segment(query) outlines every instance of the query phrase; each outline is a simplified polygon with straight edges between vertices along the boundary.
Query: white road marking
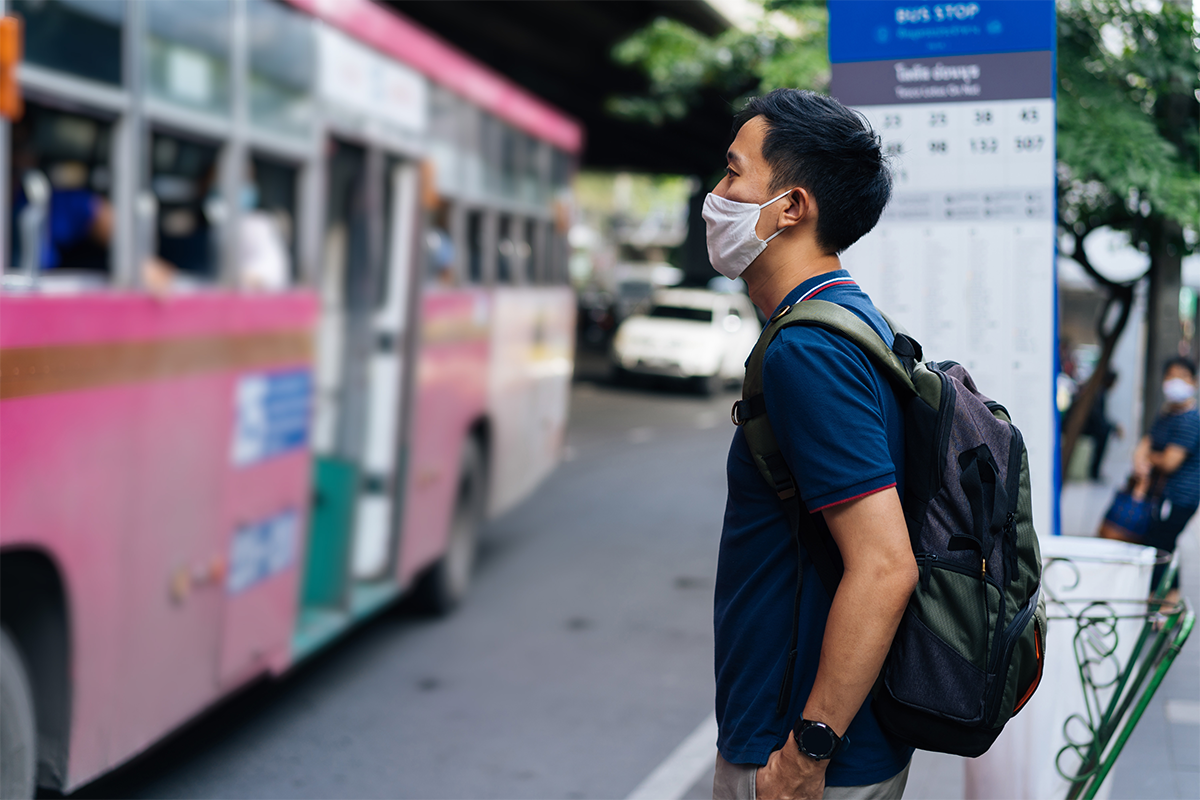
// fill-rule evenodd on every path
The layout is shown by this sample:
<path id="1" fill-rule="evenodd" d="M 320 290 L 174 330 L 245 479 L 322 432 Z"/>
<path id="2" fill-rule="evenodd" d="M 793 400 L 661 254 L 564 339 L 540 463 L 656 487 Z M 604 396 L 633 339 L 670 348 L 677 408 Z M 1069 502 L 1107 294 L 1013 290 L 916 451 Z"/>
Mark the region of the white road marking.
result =
<path id="1" fill-rule="evenodd" d="M 678 747 L 629 794 L 626 800 L 679 800 L 696 781 L 715 764 L 717 727 L 714 715 L 709 715 Z"/>
<path id="2" fill-rule="evenodd" d="M 1165 705 L 1165 714 L 1169 723 L 1179 724 L 1200 725 L 1200 702 L 1177 699 L 1168 699 Z"/>

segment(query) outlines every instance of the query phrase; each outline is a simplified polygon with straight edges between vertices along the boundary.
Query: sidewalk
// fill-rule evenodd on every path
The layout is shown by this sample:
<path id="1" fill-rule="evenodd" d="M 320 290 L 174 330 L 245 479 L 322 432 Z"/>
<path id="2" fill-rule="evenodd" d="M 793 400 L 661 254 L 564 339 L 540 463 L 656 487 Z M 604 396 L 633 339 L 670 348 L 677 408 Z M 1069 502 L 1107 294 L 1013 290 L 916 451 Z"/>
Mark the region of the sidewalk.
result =
<path id="1" fill-rule="evenodd" d="M 1117 761 L 1109 780 L 1112 800 L 1194 800 L 1200 796 L 1200 644 L 1195 633 L 1180 653 Z M 905 796 L 906 800 L 955 800 L 964 796 L 963 758 L 920 752 L 915 756 Z M 1063 535 L 1093 536 L 1112 498 L 1114 487 L 1106 484 L 1072 483 L 1065 485 L 1062 498 Z M 1182 595 L 1200 603 L 1200 514 L 1196 515 L 1178 541 Z"/>

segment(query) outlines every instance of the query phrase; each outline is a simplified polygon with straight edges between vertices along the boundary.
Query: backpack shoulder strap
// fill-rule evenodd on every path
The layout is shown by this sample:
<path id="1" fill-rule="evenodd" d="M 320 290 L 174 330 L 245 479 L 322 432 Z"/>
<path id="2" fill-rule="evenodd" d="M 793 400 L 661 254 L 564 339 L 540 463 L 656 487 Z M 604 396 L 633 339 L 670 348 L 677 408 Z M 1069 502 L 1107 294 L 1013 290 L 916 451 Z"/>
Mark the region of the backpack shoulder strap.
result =
<path id="1" fill-rule="evenodd" d="M 742 426 L 756 467 L 783 501 L 796 492 L 790 474 L 780 475 L 779 447 L 766 416 L 766 406 L 763 394 L 763 363 L 769 346 L 783 329 L 795 325 L 803 325 L 825 328 L 850 340 L 882 368 L 889 379 L 911 393 L 916 393 L 910 369 L 873 328 L 847 309 L 834 303 L 814 299 L 783 308 L 771 319 L 763 330 L 747 362 L 742 399 L 734 404 L 731 417 L 735 425 Z M 888 324 L 895 330 L 896 326 L 888 319 Z M 787 473 L 786 465 L 782 465 L 783 472 Z"/>

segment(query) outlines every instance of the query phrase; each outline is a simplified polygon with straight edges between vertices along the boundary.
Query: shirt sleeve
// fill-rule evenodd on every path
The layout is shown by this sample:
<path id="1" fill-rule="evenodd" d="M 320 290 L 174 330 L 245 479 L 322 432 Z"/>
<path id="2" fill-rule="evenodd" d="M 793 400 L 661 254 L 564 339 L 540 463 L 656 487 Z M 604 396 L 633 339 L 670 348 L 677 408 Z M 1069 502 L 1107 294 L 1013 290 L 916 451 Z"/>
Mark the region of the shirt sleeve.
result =
<path id="1" fill-rule="evenodd" d="M 1170 445 L 1176 445 L 1181 447 L 1190 454 L 1196 452 L 1200 435 L 1200 415 L 1192 411 L 1176 415 L 1169 427 L 1162 449 Z"/>
<path id="2" fill-rule="evenodd" d="M 796 480 L 800 494 L 810 513 L 893 486 L 896 482 L 896 470 L 889 447 L 883 391 L 889 391 L 859 348 L 836 334 L 816 328 L 792 327 L 781 332 L 764 359 L 763 387 L 768 416 L 783 455 Z"/>

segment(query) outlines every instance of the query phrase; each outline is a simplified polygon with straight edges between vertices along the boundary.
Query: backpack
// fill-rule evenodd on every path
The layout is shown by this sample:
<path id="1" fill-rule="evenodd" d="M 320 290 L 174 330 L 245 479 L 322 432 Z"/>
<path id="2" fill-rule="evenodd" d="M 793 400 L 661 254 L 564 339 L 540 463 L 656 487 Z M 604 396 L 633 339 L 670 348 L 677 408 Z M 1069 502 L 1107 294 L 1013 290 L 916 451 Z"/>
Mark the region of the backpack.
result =
<path id="1" fill-rule="evenodd" d="M 787 663 L 776 712 L 783 715 L 789 703 L 798 643 L 800 588 L 807 553 L 831 598 L 843 573 L 840 556 L 829 532 L 806 511 L 770 426 L 762 393 L 762 364 L 769 344 L 782 329 L 796 324 L 820 327 L 845 337 L 869 356 L 896 388 L 905 427 L 905 488 L 901 503 L 920 575 L 872 693 L 874 714 L 884 731 L 919 749 L 973 757 L 986 752 L 1007 721 L 1027 703 L 1041 680 L 1047 627 L 1038 540 L 1033 525 L 1028 456 L 1021 435 L 1002 406 L 980 394 L 966 369 L 953 361 L 921 363 L 921 346 L 884 316 L 895 337 L 890 348 L 873 328 L 846 308 L 822 300 L 808 300 L 781 309 L 766 326 L 748 361 L 741 400 L 734 404 L 732 420 L 742 428 L 757 468 L 782 501 L 797 549 L 798 577 Z"/>

